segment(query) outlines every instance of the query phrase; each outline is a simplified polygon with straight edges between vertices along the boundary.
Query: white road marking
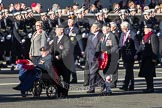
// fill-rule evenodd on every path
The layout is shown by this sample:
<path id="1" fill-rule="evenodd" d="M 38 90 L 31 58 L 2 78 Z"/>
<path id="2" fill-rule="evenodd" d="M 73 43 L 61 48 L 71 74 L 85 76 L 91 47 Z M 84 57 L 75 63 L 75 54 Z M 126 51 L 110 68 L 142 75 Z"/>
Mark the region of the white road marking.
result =
<path id="1" fill-rule="evenodd" d="M 13 85 L 20 84 L 18 83 L 0 83 L 0 87 L 1 86 Z M 162 77 L 155 77 L 154 79 L 159 80 L 160 78 L 162 82 Z M 135 80 L 144 80 L 144 78 L 135 78 Z M 83 80 L 78 80 L 78 83 L 83 83 L 85 81 Z M 117 80 L 119 81 L 119 82 L 124 80 L 124 78 L 121 78 Z"/>
<path id="2" fill-rule="evenodd" d="M 0 86 L 4 86 L 11 85 L 16 85 L 20 83 L 0 83 Z"/>

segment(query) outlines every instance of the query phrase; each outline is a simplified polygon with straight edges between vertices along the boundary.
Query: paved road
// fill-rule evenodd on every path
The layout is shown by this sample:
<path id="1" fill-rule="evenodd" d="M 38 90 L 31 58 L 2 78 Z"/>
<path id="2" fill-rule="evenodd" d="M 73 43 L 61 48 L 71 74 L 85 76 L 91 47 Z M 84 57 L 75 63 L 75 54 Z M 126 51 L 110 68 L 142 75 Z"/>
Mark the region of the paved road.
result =
<path id="1" fill-rule="evenodd" d="M 121 87 L 124 76 L 124 74 L 125 70 L 121 68 L 119 70 L 119 81 L 117 87 L 117 88 L 113 89 L 112 88 L 113 94 L 112 96 L 100 96 L 100 88 L 98 87 L 95 94 L 87 94 L 86 92 L 88 88 L 89 87 L 84 87 L 82 86 L 83 82 L 83 71 L 77 71 L 78 79 L 79 84 L 72 84 L 71 87 L 69 94 L 69 98 L 65 99 L 48 99 L 44 91 L 40 98 L 33 98 L 32 95 L 27 96 L 29 97 L 23 98 L 21 97 L 19 91 L 16 91 L 12 89 L 18 82 L 19 84 L 18 75 L 17 73 L 9 74 L 12 72 L 6 71 L 1 71 L 0 78 L 0 108 L 37 108 L 35 107 L 42 108 L 72 108 L 123 108 L 162 108 L 162 101 L 161 103 L 162 97 L 162 68 L 157 68 L 157 76 L 155 79 L 155 93 L 148 94 L 144 94 L 140 91 L 146 87 L 144 79 L 142 78 L 137 77 L 138 73 L 138 66 L 136 63 L 136 68 L 134 69 L 135 77 L 135 91 L 122 91 L 118 89 L 118 87 Z"/>

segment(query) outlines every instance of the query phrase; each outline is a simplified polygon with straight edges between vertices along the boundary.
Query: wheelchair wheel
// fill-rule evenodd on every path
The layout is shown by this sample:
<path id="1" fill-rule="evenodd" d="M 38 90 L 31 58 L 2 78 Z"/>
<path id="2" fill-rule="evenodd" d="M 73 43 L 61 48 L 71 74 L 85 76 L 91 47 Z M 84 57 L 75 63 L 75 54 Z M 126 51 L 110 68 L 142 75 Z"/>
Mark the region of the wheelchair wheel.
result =
<path id="1" fill-rule="evenodd" d="M 46 89 L 46 95 L 50 98 L 56 97 L 56 87 L 52 85 L 49 85 Z"/>
<path id="2" fill-rule="evenodd" d="M 42 86 L 40 81 L 37 82 L 36 81 L 33 87 L 32 92 L 33 97 L 39 97 L 41 95 L 42 91 Z"/>

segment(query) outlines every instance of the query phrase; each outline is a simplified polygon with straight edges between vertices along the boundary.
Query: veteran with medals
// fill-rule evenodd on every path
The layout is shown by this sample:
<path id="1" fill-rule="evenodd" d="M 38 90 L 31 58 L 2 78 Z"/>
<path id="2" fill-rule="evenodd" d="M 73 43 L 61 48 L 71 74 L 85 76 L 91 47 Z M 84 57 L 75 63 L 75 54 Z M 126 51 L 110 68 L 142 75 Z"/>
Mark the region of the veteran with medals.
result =
<path id="1" fill-rule="evenodd" d="M 111 95 L 112 92 L 111 91 L 110 85 L 111 79 L 112 74 L 116 71 L 118 65 L 118 61 L 119 55 L 118 46 L 117 39 L 116 39 L 114 34 L 112 33 L 111 32 L 109 27 L 105 25 L 102 28 L 103 35 L 104 35 L 100 41 L 100 43 L 98 49 L 99 50 L 101 54 L 99 55 L 106 54 L 108 55 L 108 58 L 104 57 L 106 58 L 102 58 L 104 59 L 108 59 L 107 62 L 102 70 L 103 70 L 104 77 L 105 79 L 106 91 L 103 91 L 103 93 L 107 95 Z"/>
<path id="2" fill-rule="evenodd" d="M 78 27 L 75 26 L 75 24 L 74 19 L 68 19 L 68 26 L 69 27 L 65 28 L 64 32 L 70 39 L 72 44 L 73 52 L 74 57 L 75 65 L 77 65 L 77 59 L 79 55 L 80 57 L 81 53 L 83 53 L 83 44 L 81 39 L 82 39 L 80 32 L 78 28 Z M 72 78 L 71 83 L 77 83 L 77 79 L 75 67 L 74 65 L 74 69 L 71 74 L 72 74 Z"/>
<path id="3" fill-rule="evenodd" d="M 146 23 L 144 27 L 144 31 L 145 35 L 143 37 L 142 43 L 141 43 L 139 48 L 137 52 L 135 57 L 133 58 L 137 59 L 137 57 L 140 61 L 140 70 L 138 76 L 140 77 L 144 77 L 146 82 L 146 89 L 143 90 L 144 93 L 153 93 L 154 91 L 154 82 L 153 77 L 156 77 L 156 66 L 159 62 L 159 41 L 157 36 L 153 31 L 153 24 L 151 23 Z"/>
<path id="4" fill-rule="evenodd" d="M 125 78 L 123 86 L 119 89 L 126 91 L 128 91 L 126 90 L 133 91 L 134 89 L 134 74 L 133 70 L 134 66 L 134 58 L 136 51 L 137 50 L 139 46 L 139 42 L 137 38 L 137 34 L 133 31 L 129 29 L 129 23 L 125 21 L 121 23 L 121 25 L 122 33 L 121 33 L 119 45 L 122 57 L 122 58 L 124 65 L 124 66 L 126 70 Z"/>
<path id="5" fill-rule="evenodd" d="M 70 74 L 73 69 L 74 63 L 73 52 L 71 46 L 72 48 L 72 45 L 70 39 L 65 35 L 63 31 L 64 27 L 63 25 L 59 25 L 58 27 L 57 25 L 55 32 L 56 32 L 56 36 L 54 36 L 54 39 L 51 50 L 52 48 L 53 59 L 54 59 L 53 63 L 56 67 L 58 71 L 58 75 L 63 77 L 63 88 L 61 89 L 58 88 L 58 97 L 63 97 L 63 98 L 68 96 L 68 93 L 70 81 Z"/>

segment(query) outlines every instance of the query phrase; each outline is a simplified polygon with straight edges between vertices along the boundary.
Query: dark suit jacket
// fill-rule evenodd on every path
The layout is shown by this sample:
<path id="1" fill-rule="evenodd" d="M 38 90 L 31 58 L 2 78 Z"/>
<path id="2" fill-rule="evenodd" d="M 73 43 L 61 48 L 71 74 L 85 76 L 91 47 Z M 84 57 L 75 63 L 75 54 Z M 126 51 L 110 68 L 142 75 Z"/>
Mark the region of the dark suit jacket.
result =
<path id="1" fill-rule="evenodd" d="M 100 50 L 102 51 L 106 51 L 109 53 L 107 54 L 112 54 L 116 52 L 118 49 L 118 45 L 117 40 L 115 36 L 115 35 L 110 32 L 109 31 L 109 35 L 107 39 L 103 41 L 100 41 L 100 45 L 99 43 L 100 47 Z M 106 45 L 106 44 L 108 40 L 111 40 L 112 44 L 112 46 L 110 46 Z M 103 39 L 105 38 L 104 36 Z"/>
<path id="2" fill-rule="evenodd" d="M 136 51 L 138 49 L 139 45 L 138 38 L 137 40 L 136 33 L 132 31 L 130 31 L 130 37 L 128 38 L 131 38 L 134 42 Z M 123 46 L 122 43 L 123 45 L 124 34 L 122 31 L 120 38 L 119 45 L 119 47 L 123 47 Z"/>
<path id="3" fill-rule="evenodd" d="M 159 47 L 159 41 L 157 36 L 153 33 L 147 40 L 146 43 L 140 45 L 139 49 L 138 49 L 137 53 L 139 56 L 141 60 L 140 65 L 141 63 L 140 68 L 139 76 L 141 77 L 150 76 L 156 76 L 155 69 L 155 67 L 156 63 L 151 60 L 155 60 L 158 61 Z"/>
<path id="4" fill-rule="evenodd" d="M 103 70 L 104 74 L 108 74 L 106 75 L 112 74 L 114 73 L 117 67 L 119 58 L 119 50 L 117 40 L 115 36 L 115 35 L 110 32 L 106 35 L 108 35 L 108 39 L 107 37 L 105 41 L 104 38 L 106 37 L 101 38 L 103 39 L 100 39 L 104 41 L 100 41 L 99 48 L 101 52 L 103 52 L 107 51 L 108 55 L 108 63 L 106 69 Z M 111 41 L 112 45 L 108 45 L 108 41 Z"/>
<path id="5" fill-rule="evenodd" d="M 99 42 L 102 37 L 103 34 L 100 32 L 98 32 L 97 36 L 94 38 L 95 35 L 91 33 L 89 35 L 87 42 L 87 44 L 85 52 L 86 58 L 88 62 L 92 62 L 97 60 L 98 53 L 97 55 L 98 51 L 98 49 L 97 49 Z"/>
<path id="6" fill-rule="evenodd" d="M 82 52 L 83 50 L 83 44 L 81 38 L 82 40 L 82 35 L 81 35 L 78 27 L 74 26 L 71 31 L 75 34 L 75 36 L 71 36 L 69 35 L 70 31 L 69 27 L 65 28 L 64 31 L 65 35 L 67 35 L 70 39 L 75 48 L 74 50 L 78 50 L 79 47 Z M 75 47 L 76 46 L 78 47 Z"/>
<path id="7" fill-rule="evenodd" d="M 52 48 L 53 55 L 55 60 L 56 60 L 55 57 L 55 56 L 59 56 L 60 60 L 58 61 L 62 61 L 62 62 L 69 70 L 73 71 L 74 69 L 74 61 L 73 52 L 71 47 L 72 45 L 70 39 L 65 35 L 64 35 L 61 40 L 60 40 L 58 44 L 57 43 L 57 36 L 54 37 L 54 40 Z"/>
<path id="8" fill-rule="evenodd" d="M 134 58 L 136 51 L 137 49 L 138 51 L 139 46 L 139 42 L 137 38 L 136 33 L 132 31 L 130 31 L 130 37 L 129 35 L 125 42 L 123 46 L 124 33 L 121 34 L 119 46 L 122 54 L 122 58 L 125 63 L 128 62 L 134 63 L 132 62 L 134 62 Z"/>

